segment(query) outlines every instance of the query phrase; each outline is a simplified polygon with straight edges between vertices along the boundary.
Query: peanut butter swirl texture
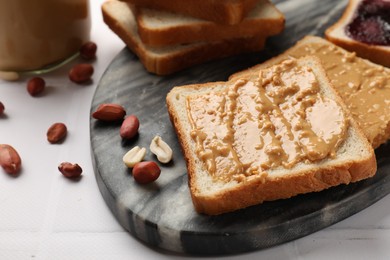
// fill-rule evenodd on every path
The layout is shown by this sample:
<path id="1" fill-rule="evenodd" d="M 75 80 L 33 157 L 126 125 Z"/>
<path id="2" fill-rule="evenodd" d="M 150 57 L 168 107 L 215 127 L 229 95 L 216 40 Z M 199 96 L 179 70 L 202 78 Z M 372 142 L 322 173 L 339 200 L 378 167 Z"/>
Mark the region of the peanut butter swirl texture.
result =
<path id="1" fill-rule="evenodd" d="M 344 139 L 347 131 L 348 123 L 342 110 L 336 102 L 325 97 L 321 92 L 315 75 L 309 67 L 298 66 L 296 61 L 289 60 L 261 72 L 256 80 L 249 81 L 241 79 L 221 92 L 210 92 L 204 95 L 192 95 L 187 98 L 187 111 L 192 127 L 191 136 L 196 144 L 196 154 L 203 163 L 207 170 L 214 178 L 224 181 L 244 181 L 247 176 L 267 174 L 267 170 L 281 167 L 290 169 L 300 162 L 307 163 L 321 160 L 328 157 L 334 157 L 337 149 Z"/>
<path id="2" fill-rule="evenodd" d="M 316 55 L 321 61 L 331 82 L 336 89 L 351 112 L 353 117 L 359 125 L 374 148 L 385 142 L 388 138 L 388 129 L 390 126 L 390 71 L 389 69 L 371 64 L 362 59 L 356 57 L 355 53 L 346 52 L 336 47 L 321 43 L 313 43 L 300 46 L 289 52 L 289 56 L 297 58 L 309 55 Z"/>

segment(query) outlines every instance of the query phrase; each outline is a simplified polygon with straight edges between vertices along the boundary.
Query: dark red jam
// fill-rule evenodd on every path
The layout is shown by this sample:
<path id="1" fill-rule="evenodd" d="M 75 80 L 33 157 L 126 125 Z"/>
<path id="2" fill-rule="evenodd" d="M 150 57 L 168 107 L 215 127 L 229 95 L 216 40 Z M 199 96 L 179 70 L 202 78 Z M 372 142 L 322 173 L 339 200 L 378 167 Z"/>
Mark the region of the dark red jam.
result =
<path id="1" fill-rule="evenodd" d="M 345 29 L 348 36 L 357 41 L 362 42 L 368 44 L 377 45 L 381 45 L 390 46 L 390 0 L 363 0 L 358 7 L 356 12 L 353 17 L 352 21 L 347 25 Z"/>

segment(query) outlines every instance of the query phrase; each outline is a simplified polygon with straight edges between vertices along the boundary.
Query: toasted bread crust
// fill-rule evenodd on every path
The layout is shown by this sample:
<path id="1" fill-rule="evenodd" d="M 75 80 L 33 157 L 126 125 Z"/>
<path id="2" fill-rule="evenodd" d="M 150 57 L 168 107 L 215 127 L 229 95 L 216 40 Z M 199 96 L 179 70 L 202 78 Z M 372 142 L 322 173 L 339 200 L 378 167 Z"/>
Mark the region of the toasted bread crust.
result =
<path id="1" fill-rule="evenodd" d="M 376 136 L 375 137 L 372 142 L 372 145 L 374 149 L 378 148 L 381 145 L 387 142 L 390 138 L 390 121 L 389 121 L 383 131 Z"/>
<path id="2" fill-rule="evenodd" d="M 139 6 L 174 12 L 184 14 L 218 23 L 233 25 L 241 22 L 249 11 L 257 4 L 257 0 L 229 0 L 225 1 L 205 0 L 200 5 L 198 0 L 179 1 L 175 0 L 120 0 Z"/>
<path id="3" fill-rule="evenodd" d="M 311 192 L 316 192 L 341 184 L 346 184 L 368 178 L 374 175 L 377 169 L 375 156 L 372 148 L 355 122 L 350 119 L 350 130 L 354 135 L 358 136 L 358 140 L 362 142 L 365 152 L 368 152 L 369 156 L 355 160 L 340 161 L 331 165 L 323 165 L 300 171 L 286 170 L 286 174 L 282 176 L 269 174 L 265 179 L 260 176 L 248 180 L 238 184 L 232 188 L 224 189 L 212 194 L 204 194 L 200 191 L 196 181 L 199 176 L 199 164 L 201 163 L 196 157 L 194 150 L 194 146 L 186 128 L 186 122 L 178 112 L 178 105 L 175 100 L 177 96 L 186 91 L 198 91 L 207 88 L 211 90 L 218 87 L 218 85 L 231 84 L 235 81 L 228 82 L 218 82 L 199 85 L 191 85 L 179 87 L 175 87 L 167 96 L 167 106 L 170 117 L 180 142 L 187 165 L 189 181 L 192 199 L 197 212 L 214 215 L 236 210 L 261 203 L 267 201 L 289 198 L 296 195 Z M 349 112 L 337 94 L 335 90 L 331 89 L 336 102 L 340 105 L 349 119 L 350 117 Z M 329 81 L 325 76 L 324 80 L 330 85 Z M 325 73 L 321 68 L 323 76 Z"/>
<path id="4" fill-rule="evenodd" d="M 370 158 L 363 162 L 348 164 L 338 167 L 304 172 L 298 175 L 290 176 L 288 178 L 268 179 L 264 182 L 259 178 L 248 184 L 242 185 L 233 190 L 229 190 L 225 192 L 212 197 L 206 196 L 192 196 L 193 202 L 197 212 L 213 215 L 217 215 L 223 213 L 240 209 L 245 205 L 245 207 L 256 205 L 265 201 L 271 201 L 281 199 L 287 199 L 297 195 L 312 192 L 317 192 L 342 184 L 347 184 L 361 180 L 373 176 L 376 169 L 376 162 L 375 158 Z"/>
<path id="5" fill-rule="evenodd" d="M 325 35 L 326 39 L 343 48 L 349 51 L 354 52 L 360 57 L 370 60 L 375 63 L 390 67 L 390 47 L 386 46 L 372 45 L 357 41 L 345 35 L 344 30 L 345 27 L 349 22 L 353 16 L 361 0 L 350 0 L 343 14 L 339 20 L 325 31 Z M 342 35 L 340 35 L 340 29 L 342 31 Z M 336 32 L 337 29 L 339 32 Z"/>
<path id="6" fill-rule="evenodd" d="M 326 37 L 327 39 L 337 45 L 349 51 L 354 52 L 360 57 L 367 59 L 375 63 L 380 64 L 387 67 L 390 67 L 390 46 L 387 50 L 383 48 L 378 48 L 377 46 L 361 43 L 357 41 L 349 41 L 344 39 L 340 39 L 332 36 L 327 32 Z"/>
<path id="7" fill-rule="evenodd" d="M 155 46 L 160 46 L 191 43 L 204 41 L 208 42 L 219 41 L 226 39 L 249 37 L 253 37 L 257 35 L 262 35 L 264 38 L 278 34 L 284 29 L 285 20 L 283 14 L 267 1 L 262 1 L 257 8 L 266 8 L 271 9 L 273 13 L 278 14 L 274 17 L 253 17 L 244 19 L 241 23 L 234 25 L 228 26 L 202 20 L 197 20 L 191 23 L 178 24 L 161 28 L 152 28 L 147 24 L 145 14 L 152 11 L 147 9 L 136 7 L 135 12 L 137 18 L 138 32 L 142 40 L 146 45 Z"/>
<path id="8" fill-rule="evenodd" d="M 103 19 L 113 32 L 117 34 L 124 42 L 139 58 L 147 70 L 158 75 L 168 75 L 173 73 L 198 64 L 215 59 L 248 52 L 260 51 L 264 48 L 265 40 L 262 36 L 258 36 L 247 38 L 232 39 L 223 41 L 207 43 L 201 43 L 185 46 L 187 47 L 179 46 L 177 50 L 172 45 L 167 52 L 163 49 L 159 52 L 154 49 L 144 46 L 139 37 L 128 28 L 128 24 L 122 22 L 110 9 L 114 5 L 120 5 L 119 8 L 128 8 L 126 15 L 132 16 L 131 11 L 127 5 L 118 1 L 111 0 L 104 3 L 102 7 Z M 134 26 L 136 27 L 134 17 L 128 17 L 124 19 L 133 19 Z"/>

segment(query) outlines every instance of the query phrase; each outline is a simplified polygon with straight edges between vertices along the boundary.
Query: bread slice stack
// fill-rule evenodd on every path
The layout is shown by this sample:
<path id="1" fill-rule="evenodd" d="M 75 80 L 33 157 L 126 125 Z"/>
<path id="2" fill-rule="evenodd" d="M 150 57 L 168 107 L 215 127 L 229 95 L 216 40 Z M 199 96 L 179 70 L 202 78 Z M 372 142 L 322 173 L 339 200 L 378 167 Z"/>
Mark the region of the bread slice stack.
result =
<path id="1" fill-rule="evenodd" d="M 373 176 L 376 171 L 376 161 L 373 149 L 332 86 L 319 60 L 311 56 L 299 59 L 291 59 L 257 71 L 245 78 L 233 78 L 226 82 L 215 82 L 175 87 L 171 90 L 166 99 L 169 114 L 178 136 L 186 160 L 189 178 L 189 184 L 193 203 L 197 212 L 213 215 L 232 211 L 272 200 L 289 198 L 299 194 L 320 191 L 336 185 L 354 182 Z M 311 146 L 303 140 L 313 131 L 318 138 L 327 136 L 326 132 L 333 133 L 338 131 L 341 122 L 345 122 L 337 143 L 330 145 L 331 151 L 323 153 L 321 157 L 311 157 L 322 148 L 318 145 Z M 322 101 L 326 104 L 320 116 L 309 116 Z M 296 156 L 295 151 L 299 154 L 299 160 L 290 164 L 290 158 Z M 309 121 L 312 131 L 302 127 Z M 313 104 L 310 95 L 316 95 L 317 99 Z M 297 138 L 293 142 L 289 131 Z"/>
<path id="2" fill-rule="evenodd" d="M 349 51 L 354 52 L 360 57 L 368 59 L 384 66 L 390 67 L 390 1 L 386 0 L 373 1 L 353 0 L 349 0 L 349 3 L 342 16 L 336 23 L 326 30 L 325 35 L 328 40 L 341 47 Z M 350 30 L 353 30 L 355 35 L 351 35 Z"/>
<path id="3" fill-rule="evenodd" d="M 264 48 L 265 42 L 268 37 L 281 33 L 284 28 L 284 15 L 267 0 L 195 0 L 179 1 L 167 0 L 163 1 L 157 0 L 128 0 L 124 1 L 108 0 L 102 6 L 103 17 L 105 22 L 125 43 L 140 59 L 147 71 L 159 75 L 167 75 L 204 62 L 242 53 L 259 51 Z"/>
<path id="4" fill-rule="evenodd" d="M 121 0 L 127 2 L 128 2 L 137 6 L 167 11 L 175 13 L 182 14 L 222 24 L 228 24 L 233 25 L 241 22 L 255 5 L 260 1 L 256 0 L 179 0 L 181 1 L 175 0 Z"/>

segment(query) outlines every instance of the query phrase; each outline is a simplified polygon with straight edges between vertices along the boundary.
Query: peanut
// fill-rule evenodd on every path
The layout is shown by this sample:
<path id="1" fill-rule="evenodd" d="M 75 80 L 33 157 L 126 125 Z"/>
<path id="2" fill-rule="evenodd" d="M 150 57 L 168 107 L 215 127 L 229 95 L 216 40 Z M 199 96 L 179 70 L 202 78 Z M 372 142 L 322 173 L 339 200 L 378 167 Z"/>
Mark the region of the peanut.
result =
<path id="1" fill-rule="evenodd" d="M 34 97 L 37 96 L 43 92 L 45 88 L 46 83 L 45 82 L 42 78 L 38 77 L 34 77 L 29 80 L 27 84 L 27 90 L 30 95 Z"/>
<path id="2" fill-rule="evenodd" d="M 85 83 L 91 80 L 91 76 L 92 76 L 94 72 L 94 68 L 89 64 L 76 64 L 69 72 L 69 79 L 74 82 L 79 84 L 84 83 Z"/>
<path id="3" fill-rule="evenodd" d="M 152 153 L 156 155 L 158 160 L 162 163 L 168 163 L 170 160 L 171 162 L 173 152 L 169 145 L 165 142 L 164 142 L 160 136 L 155 136 L 152 141 L 150 145 L 150 149 Z"/>
<path id="4" fill-rule="evenodd" d="M 135 181 L 141 184 L 145 184 L 150 183 L 156 180 L 160 175 L 161 171 L 159 167 L 155 162 L 151 161 L 147 161 L 143 162 L 140 162 L 134 165 L 132 172 Z"/>
<path id="5" fill-rule="evenodd" d="M 123 157 L 123 161 L 126 165 L 126 166 L 130 168 L 134 167 L 135 164 L 141 162 L 145 156 L 146 154 L 146 149 L 144 148 L 140 148 L 139 146 L 135 146 L 135 147 L 128 151 Z"/>
<path id="6" fill-rule="evenodd" d="M 3 103 L 0 101 L 0 116 L 4 114 L 5 107 Z"/>
<path id="7" fill-rule="evenodd" d="M 9 174 L 15 175 L 15 174 L 19 173 L 19 172 L 21 168 L 21 159 L 19 155 L 15 149 L 11 146 L 6 144 L 0 144 L 0 166 Z"/>
<path id="8" fill-rule="evenodd" d="M 137 135 L 140 123 L 139 122 L 138 118 L 134 115 L 129 115 L 131 116 L 126 117 L 121 126 L 120 131 L 120 136 L 124 139 L 131 139 Z"/>
<path id="9" fill-rule="evenodd" d="M 80 53 L 81 57 L 87 60 L 90 60 L 95 58 L 96 57 L 97 45 L 93 42 L 86 42 L 88 43 L 83 44 L 80 49 Z"/>
<path id="10" fill-rule="evenodd" d="M 67 133 L 67 128 L 65 124 L 61 123 L 54 123 L 54 124 L 50 126 L 47 132 L 47 139 L 51 144 L 57 143 L 61 141 L 66 137 Z"/>
<path id="11" fill-rule="evenodd" d="M 111 104 L 101 104 L 97 109 L 92 115 L 93 118 L 104 121 L 115 121 L 122 120 L 126 114 L 126 113 L 125 109 L 121 106 L 117 104 L 109 103 Z"/>
<path id="12" fill-rule="evenodd" d="M 82 169 L 78 164 L 74 164 L 67 162 L 63 162 L 58 167 L 58 169 L 65 177 L 70 178 L 74 178 L 79 177 L 82 173 Z"/>

